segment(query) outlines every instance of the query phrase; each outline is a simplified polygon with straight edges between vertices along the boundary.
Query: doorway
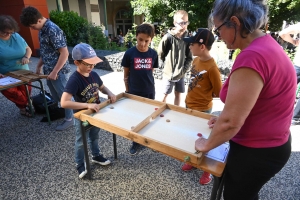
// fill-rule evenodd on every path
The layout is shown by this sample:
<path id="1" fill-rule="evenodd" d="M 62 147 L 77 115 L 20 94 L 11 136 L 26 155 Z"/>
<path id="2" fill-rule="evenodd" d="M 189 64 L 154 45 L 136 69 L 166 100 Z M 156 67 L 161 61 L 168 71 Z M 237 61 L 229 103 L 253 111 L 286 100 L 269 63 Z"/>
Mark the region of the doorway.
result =
<path id="1" fill-rule="evenodd" d="M 121 10 L 117 13 L 116 18 L 116 23 L 117 35 L 120 35 L 121 32 L 123 36 L 126 35 L 129 29 L 132 29 L 132 16 L 130 14 L 131 12 L 127 10 Z"/>

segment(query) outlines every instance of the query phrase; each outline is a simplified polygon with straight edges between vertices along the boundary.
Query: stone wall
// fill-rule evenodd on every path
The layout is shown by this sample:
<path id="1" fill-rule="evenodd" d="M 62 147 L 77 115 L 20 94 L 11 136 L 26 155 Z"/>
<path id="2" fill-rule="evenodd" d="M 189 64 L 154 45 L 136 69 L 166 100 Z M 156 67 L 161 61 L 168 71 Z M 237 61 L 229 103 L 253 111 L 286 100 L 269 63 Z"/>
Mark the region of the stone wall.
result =
<path id="1" fill-rule="evenodd" d="M 95 68 L 110 71 L 123 72 L 123 68 L 121 65 L 122 59 L 124 55 L 125 52 L 116 51 L 100 50 L 95 50 L 98 57 L 102 59 L 104 61 L 100 63 L 98 63 L 95 67 Z M 227 77 L 230 72 L 232 65 L 233 62 L 225 57 L 226 56 L 224 56 L 217 59 L 215 58 L 221 74 L 222 81 L 226 80 Z M 163 74 L 161 69 L 155 69 L 154 72 L 154 78 L 157 79 L 162 79 Z M 72 53 L 72 47 L 68 47 L 69 52 L 70 52 L 69 57 L 69 61 L 73 64 L 74 62 L 72 58 L 71 51 Z M 190 78 L 190 73 L 188 72 L 185 77 L 185 84 L 189 84 Z"/>
<path id="2" fill-rule="evenodd" d="M 122 67 L 121 66 L 121 62 L 125 52 L 114 51 L 102 50 L 95 50 L 98 57 L 102 59 L 104 61 L 100 63 L 98 63 L 95 67 L 95 68 L 110 71 L 123 71 Z M 74 62 L 74 61 L 72 58 L 72 53 L 71 53 L 73 48 L 72 47 L 68 47 L 69 53 L 69 61 L 72 65 Z"/>

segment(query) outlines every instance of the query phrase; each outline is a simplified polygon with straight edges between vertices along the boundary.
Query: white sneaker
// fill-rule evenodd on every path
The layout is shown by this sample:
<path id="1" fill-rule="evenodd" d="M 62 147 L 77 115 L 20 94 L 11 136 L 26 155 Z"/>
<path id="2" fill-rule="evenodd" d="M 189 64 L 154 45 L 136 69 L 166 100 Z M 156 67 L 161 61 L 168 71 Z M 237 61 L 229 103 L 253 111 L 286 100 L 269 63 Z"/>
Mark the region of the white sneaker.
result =
<path id="1" fill-rule="evenodd" d="M 291 125 L 300 125 L 300 119 L 292 119 Z"/>

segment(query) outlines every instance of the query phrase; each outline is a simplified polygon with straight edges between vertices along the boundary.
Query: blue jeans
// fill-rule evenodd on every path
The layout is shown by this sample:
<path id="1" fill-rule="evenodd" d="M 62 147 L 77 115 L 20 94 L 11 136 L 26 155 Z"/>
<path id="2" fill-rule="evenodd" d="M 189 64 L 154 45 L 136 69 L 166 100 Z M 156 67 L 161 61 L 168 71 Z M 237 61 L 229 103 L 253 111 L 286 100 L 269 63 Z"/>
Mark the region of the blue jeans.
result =
<path id="1" fill-rule="evenodd" d="M 80 120 L 76 119 L 74 120 L 75 130 L 75 134 L 76 138 L 75 143 L 75 161 L 77 165 L 84 163 L 84 149 L 81 131 L 82 130 L 81 127 L 80 123 L 82 123 Z M 99 131 L 100 129 L 94 126 L 86 132 L 87 142 L 89 144 L 91 152 L 92 152 L 92 157 L 97 156 L 100 154 L 99 143 L 98 145 L 99 137 Z"/>
<path id="2" fill-rule="evenodd" d="M 294 107 L 294 112 L 293 116 L 294 120 L 296 118 L 300 118 L 300 100 L 298 100 L 298 101 L 295 108 Z M 299 84 L 300 82 L 300 67 L 296 65 L 294 65 L 295 71 L 296 71 L 297 79 L 297 84 Z"/>
<path id="3" fill-rule="evenodd" d="M 210 109 L 202 111 L 200 111 L 206 113 L 211 114 L 212 110 L 212 108 L 210 108 Z"/>
<path id="4" fill-rule="evenodd" d="M 211 109 L 200 111 L 206 113 L 211 114 L 212 110 L 212 108 L 209 108 Z M 186 108 L 188 108 L 188 106 L 186 104 Z"/>
<path id="5" fill-rule="evenodd" d="M 70 75 L 70 73 L 64 74 L 60 72 L 58 74 L 58 79 L 56 80 L 47 80 L 47 84 L 49 88 L 50 92 L 52 96 L 55 101 L 60 102 L 61 97 L 64 91 L 64 89 L 66 85 Z M 73 110 L 71 109 L 65 109 L 65 119 L 72 119 L 73 117 Z"/>
<path id="6" fill-rule="evenodd" d="M 293 118 L 294 119 L 300 118 L 300 99 L 298 99 L 297 103 L 294 109 Z"/>
<path id="7" fill-rule="evenodd" d="M 296 72 L 297 79 L 297 83 L 299 83 L 300 81 L 300 66 L 294 65 L 294 68 Z"/>

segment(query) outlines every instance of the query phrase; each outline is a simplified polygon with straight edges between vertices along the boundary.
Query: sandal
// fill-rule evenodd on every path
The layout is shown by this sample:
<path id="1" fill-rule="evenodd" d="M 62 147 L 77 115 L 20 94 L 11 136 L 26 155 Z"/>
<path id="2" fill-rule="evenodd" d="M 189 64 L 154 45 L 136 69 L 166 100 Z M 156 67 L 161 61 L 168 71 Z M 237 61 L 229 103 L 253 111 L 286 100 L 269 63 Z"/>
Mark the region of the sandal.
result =
<path id="1" fill-rule="evenodd" d="M 23 108 L 25 109 L 20 109 L 20 114 L 28 117 L 33 117 L 31 113 L 29 108 L 27 107 Z"/>

